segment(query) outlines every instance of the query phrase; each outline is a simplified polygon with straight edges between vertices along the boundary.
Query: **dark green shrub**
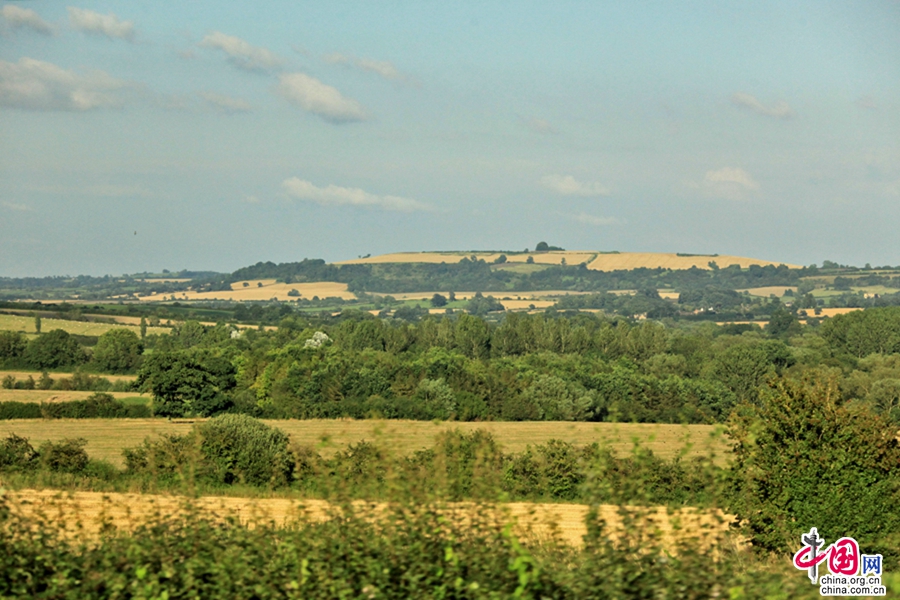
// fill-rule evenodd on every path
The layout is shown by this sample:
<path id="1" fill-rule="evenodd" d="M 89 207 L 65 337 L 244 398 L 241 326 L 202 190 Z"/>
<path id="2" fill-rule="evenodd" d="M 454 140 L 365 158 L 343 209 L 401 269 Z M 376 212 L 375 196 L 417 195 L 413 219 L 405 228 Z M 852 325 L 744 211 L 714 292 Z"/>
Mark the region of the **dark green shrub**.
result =
<path id="1" fill-rule="evenodd" d="M 139 446 L 123 450 L 126 473 L 153 477 L 164 483 L 176 480 L 192 482 L 201 459 L 199 441 L 196 433 L 192 432 L 186 435 L 164 434 L 155 439 L 145 439 Z"/>
<path id="2" fill-rule="evenodd" d="M 440 491 L 445 499 L 460 500 L 466 498 L 490 498 L 496 495 L 497 490 L 501 489 L 505 457 L 490 432 L 479 429 L 466 434 L 457 430 L 442 432 L 437 438 L 434 448 L 434 476 L 444 489 Z"/>
<path id="3" fill-rule="evenodd" d="M 213 418 L 199 426 L 197 430 L 201 439 L 201 450 L 204 460 L 204 473 L 216 482 L 227 484 L 238 482 L 254 485 L 277 487 L 288 484 L 292 480 L 293 460 L 288 447 L 288 435 L 247 415 L 225 414 Z"/>
<path id="4" fill-rule="evenodd" d="M 23 356 L 25 363 L 29 366 L 36 369 L 52 369 L 80 364 L 86 361 L 87 355 L 75 339 L 65 331 L 57 329 L 40 336 L 29 342 Z"/>
<path id="5" fill-rule="evenodd" d="M 116 399 L 110 394 L 102 392 L 97 392 L 86 399 L 64 402 L 42 403 L 41 408 L 41 415 L 45 418 L 51 419 L 68 418 L 74 419 L 89 418 L 145 418 L 150 416 L 150 410 L 148 406 L 140 405 L 127 405 Z"/>
<path id="6" fill-rule="evenodd" d="M 142 342 L 136 333 L 128 329 L 122 328 L 114 328 L 101 335 L 92 355 L 92 361 L 100 371 L 111 373 L 122 373 L 131 372 L 139 366 L 143 348 Z"/>
<path id="7" fill-rule="evenodd" d="M 5 402 L 0 402 L 0 420 L 19 419 L 33 419 L 42 417 L 41 405 L 36 403 L 27 403 L 15 401 L 9 401 Z"/>
<path id="8" fill-rule="evenodd" d="M 547 493 L 554 498 L 568 500 L 574 499 L 578 492 L 578 488 L 584 479 L 583 466 L 578 451 L 570 444 L 560 440 L 553 439 L 544 444 L 536 446 L 535 451 L 538 457 L 540 475 Z"/>
<path id="9" fill-rule="evenodd" d="M 794 382 L 782 379 L 764 394 L 760 405 L 745 405 L 733 414 L 728 433 L 735 442 L 733 473 L 733 509 L 743 521 L 754 545 L 771 550 L 785 551 L 793 548 L 802 533 L 815 526 L 827 541 L 851 535 L 870 553 L 883 553 L 886 561 L 896 562 L 900 545 L 900 512 L 896 508 L 900 502 L 900 447 L 895 426 L 863 404 L 841 405 L 839 388 L 834 381 Z"/>
<path id="10" fill-rule="evenodd" d="M 11 433 L 0 445 L 0 470 L 31 470 L 37 468 L 39 460 L 39 455 L 31 445 L 28 439 Z"/>
<path id="11" fill-rule="evenodd" d="M 326 461 L 332 481 L 327 482 L 330 491 L 339 493 L 366 494 L 380 495 L 388 471 L 391 465 L 383 450 L 371 442 L 363 441 L 355 444 L 350 444 L 347 449 L 336 453 L 332 458 Z"/>
<path id="12" fill-rule="evenodd" d="M 0 331 L 0 363 L 12 364 L 16 364 L 23 355 L 27 347 L 27 339 L 21 332 L 7 331 Z"/>
<path id="13" fill-rule="evenodd" d="M 43 442 L 38 451 L 43 468 L 51 471 L 78 474 L 83 472 L 89 463 L 89 458 L 83 447 L 88 443 L 82 437 L 75 439 L 65 439 L 58 442 Z"/>

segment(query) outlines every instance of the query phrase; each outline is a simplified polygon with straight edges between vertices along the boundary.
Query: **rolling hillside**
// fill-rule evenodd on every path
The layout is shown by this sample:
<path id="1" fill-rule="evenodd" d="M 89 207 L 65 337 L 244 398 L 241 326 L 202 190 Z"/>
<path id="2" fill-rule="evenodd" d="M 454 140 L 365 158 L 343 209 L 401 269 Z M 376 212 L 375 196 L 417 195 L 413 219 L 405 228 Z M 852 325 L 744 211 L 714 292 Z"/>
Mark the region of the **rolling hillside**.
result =
<path id="1" fill-rule="evenodd" d="M 728 255 L 681 255 L 674 253 L 605 253 L 593 251 L 550 251 L 546 252 L 514 253 L 505 254 L 508 263 L 527 263 L 530 256 L 535 264 L 557 265 L 561 264 L 574 265 L 585 263 L 589 269 L 601 271 L 629 270 L 640 268 L 664 268 L 678 270 L 691 268 L 710 269 L 709 263 L 714 262 L 721 268 L 736 264 L 744 268 L 754 265 L 777 265 L 785 263 Z M 339 262 L 334 264 L 441 263 L 457 263 L 465 258 L 474 256 L 489 263 L 494 262 L 502 253 L 495 252 L 402 252 L 381 255 Z M 800 266 L 788 264 L 789 268 L 800 268 Z"/>

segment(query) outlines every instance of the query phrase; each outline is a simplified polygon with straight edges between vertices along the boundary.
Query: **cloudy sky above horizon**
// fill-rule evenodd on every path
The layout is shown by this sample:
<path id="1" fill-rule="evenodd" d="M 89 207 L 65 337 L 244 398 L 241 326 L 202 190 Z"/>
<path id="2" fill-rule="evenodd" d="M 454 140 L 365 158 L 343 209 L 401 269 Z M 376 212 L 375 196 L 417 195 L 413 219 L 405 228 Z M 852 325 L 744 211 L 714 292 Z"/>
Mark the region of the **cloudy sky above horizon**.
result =
<path id="1" fill-rule="evenodd" d="M 570 249 L 733 254 L 794 263 L 900 264 L 900 1 L 762 2 L 750 3 L 495 2 L 491 3 L 353 2 L 227 2 L 154 3 L 21 1 L 0 3 L 0 276 L 120 273 L 184 268 L 229 271 L 259 261 L 285 262 L 314 256 L 333 261 L 395 251 L 533 248 L 540 239 Z"/>

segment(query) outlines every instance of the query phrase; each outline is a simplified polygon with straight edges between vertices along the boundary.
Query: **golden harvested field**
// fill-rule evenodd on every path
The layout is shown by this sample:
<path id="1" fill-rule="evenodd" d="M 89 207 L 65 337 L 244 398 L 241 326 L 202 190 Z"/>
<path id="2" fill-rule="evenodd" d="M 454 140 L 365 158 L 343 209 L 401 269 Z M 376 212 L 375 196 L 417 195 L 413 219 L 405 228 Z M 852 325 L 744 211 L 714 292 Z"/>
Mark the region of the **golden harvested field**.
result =
<path id="1" fill-rule="evenodd" d="M 205 292 L 180 292 L 175 294 L 177 300 L 201 300 L 266 301 L 274 298 L 280 301 L 289 301 L 301 298 L 310 300 L 317 295 L 320 299 L 338 297 L 346 300 L 355 299 L 356 295 L 346 289 L 348 284 L 333 282 L 299 283 L 286 284 L 278 283 L 273 279 L 267 279 L 233 283 L 231 291 Z M 165 301 L 171 299 L 172 294 L 158 294 L 139 298 L 141 301 L 150 302 Z M 288 296 L 289 292 L 296 289 L 301 296 L 295 298 Z M 262 286 L 257 285 L 262 282 Z M 245 288 L 244 283 L 248 284 Z"/>
<path id="2" fill-rule="evenodd" d="M 747 291 L 751 296 L 768 297 L 774 294 L 777 297 L 781 298 L 786 290 L 790 290 L 794 293 L 798 292 L 796 286 L 769 286 L 765 287 L 760 287 L 735 290 L 740 293 Z"/>
<path id="3" fill-rule="evenodd" d="M 815 317 L 831 317 L 857 311 L 860 310 L 864 310 L 861 308 L 822 308 L 819 315 L 814 315 L 814 309 L 807 309 L 808 316 Z"/>
<path id="4" fill-rule="evenodd" d="M 118 323 L 114 324 L 83 321 L 75 321 L 46 318 L 42 318 L 42 332 L 47 332 L 57 329 L 61 329 L 71 334 L 90 336 L 99 336 L 112 329 L 121 328 L 129 329 L 139 334 L 139 328 Z M 35 333 L 34 318 L 30 316 L 23 316 L 0 314 L 0 330 L 18 331 L 31 334 Z M 163 334 L 171 332 L 168 328 L 159 327 L 148 327 L 147 334 Z"/>
<path id="5" fill-rule="evenodd" d="M 561 290 L 529 291 L 517 291 L 513 292 L 506 290 L 499 291 L 489 291 L 481 292 L 484 297 L 492 296 L 498 299 L 510 298 L 516 300 L 542 299 L 559 297 L 569 295 L 580 295 L 592 293 L 590 292 L 569 291 Z M 430 300 L 435 293 L 446 296 L 449 292 L 445 291 L 420 292 L 389 294 L 394 298 L 401 301 L 412 300 Z M 454 291 L 457 300 L 467 300 L 472 298 L 477 292 L 465 291 Z"/>
<path id="6" fill-rule="evenodd" d="M 594 251 L 553 251 L 536 253 L 507 254 L 508 263 L 525 263 L 529 257 L 533 258 L 535 264 L 560 264 L 564 258 L 567 265 L 577 265 L 586 261 L 590 269 L 605 271 L 650 268 L 688 269 L 695 266 L 701 269 L 710 269 L 708 263 L 714 261 L 721 269 L 736 263 L 745 269 L 751 265 L 777 265 L 782 263 L 730 255 L 708 256 L 679 256 L 674 253 L 601 253 Z M 388 254 L 340 262 L 335 264 L 369 264 L 414 262 L 423 263 L 455 263 L 473 255 L 490 263 L 498 257 L 500 253 L 428 252 L 407 252 Z M 800 266 L 787 264 L 793 269 Z"/>
<path id="7" fill-rule="evenodd" d="M 714 426 L 701 425 L 628 424 L 568 422 L 436 422 L 395 420 L 280 420 L 265 422 L 288 433 L 295 443 L 313 445 L 325 455 L 363 440 L 371 441 L 392 452 L 407 453 L 432 447 L 439 432 L 456 429 L 466 432 L 481 429 L 490 432 L 506 452 L 522 452 L 529 445 L 539 444 L 555 438 L 579 445 L 594 443 L 607 444 L 617 452 L 630 452 L 635 438 L 659 456 L 670 458 L 678 454 L 688 439 L 693 446 L 687 455 L 703 455 L 712 450 L 721 455 L 728 451 L 727 443 Z M 122 449 L 136 446 L 146 437 L 164 433 L 185 434 L 201 419 L 173 421 L 162 419 L 101 419 L 53 420 L 23 419 L 0 422 L 0 431 L 11 432 L 29 438 L 35 445 L 47 440 L 56 441 L 69 437 L 84 437 L 89 441 L 86 449 L 90 456 L 122 465 Z"/>
<path id="8" fill-rule="evenodd" d="M 676 270 L 682 270 L 694 267 L 706 270 L 710 269 L 708 262 L 715 262 L 719 267 L 724 268 L 733 264 L 738 264 L 744 269 L 754 264 L 763 266 L 770 265 L 777 265 L 781 263 L 750 258 L 726 255 L 714 256 L 679 256 L 674 253 L 620 253 L 618 254 L 600 254 L 594 261 L 589 264 L 588 268 L 602 271 L 625 270 L 640 268 L 664 268 Z M 795 265 L 787 265 L 792 268 L 800 268 Z"/>
<path id="9" fill-rule="evenodd" d="M 36 380 L 43 374 L 38 371 L 12 370 L 0 370 L 0 379 L 5 377 L 11 375 L 17 379 L 26 379 L 30 376 Z M 138 377 L 135 375 L 120 375 L 92 374 L 90 375 L 104 378 L 112 382 L 121 381 L 134 381 Z M 68 378 L 72 377 L 74 373 L 60 372 L 50 372 L 49 375 L 53 380 Z"/>
<path id="10" fill-rule="evenodd" d="M 223 518 L 232 517 L 245 524 L 266 523 L 283 526 L 298 520 L 321 521 L 330 518 L 335 507 L 326 500 L 305 498 L 249 498 L 218 496 L 194 498 L 166 495 L 87 492 L 67 492 L 25 489 L 7 492 L 12 510 L 26 517 L 42 515 L 56 522 L 65 524 L 66 531 L 79 535 L 87 534 L 96 535 L 104 524 L 127 530 L 144 519 L 189 514 L 187 506 L 197 508 L 213 517 Z M 515 523 L 514 530 L 518 536 L 533 539 L 548 539 L 555 531 L 561 541 L 574 546 L 582 545 L 585 533 L 588 509 L 586 505 L 518 502 L 499 504 L 447 503 L 442 510 L 453 521 L 466 523 L 471 516 L 491 517 L 502 523 Z M 650 507 L 642 510 L 647 517 L 646 526 L 659 531 L 665 544 L 674 548 L 676 539 L 685 539 L 683 535 L 712 544 L 718 535 L 727 531 L 733 518 L 722 513 L 685 508 L 670 513 L 663 507 Z M 612 539 L 616 538 L 622 527 L 621 506 L 599 505 L 599 516 L 607 523 Z M 358 510 L 366 510 L 376 519 L 389 505 L 356 500 L 354 507 Z"/>
<path id="11" fill-rule="evenodd" d="M 60 402 L 76 400 L 84 400 L 96 392 L 84 391 L 37 390 L 0 389 L 0 402 L 14 401 L 26 403 L 55 402 Z M 145 398 L 149 403 L 149 396 L 140 394 L 136 392 L 106 392 L 118 399 L 140 397 Z M 0 429 L 2 429 L 3 424 L 8 422 L 0 422 Z"/>
<path id="12" fill-rule="evenodd" d="M 506 310 L 521 310 L 534 308 L 539 309 L 547 308 L 556 304 L 556 301 L 552 300 L 541 300 L 532 299 L 528 300 L 502 300 L 501 303 Z"/>
<path id="13" fill-rule="evenodd" d="M 142 279 L 138 279 L 134 280 L 148 283 L 181 283 L 191 281 L 191 278 L 146 278 Z"/>

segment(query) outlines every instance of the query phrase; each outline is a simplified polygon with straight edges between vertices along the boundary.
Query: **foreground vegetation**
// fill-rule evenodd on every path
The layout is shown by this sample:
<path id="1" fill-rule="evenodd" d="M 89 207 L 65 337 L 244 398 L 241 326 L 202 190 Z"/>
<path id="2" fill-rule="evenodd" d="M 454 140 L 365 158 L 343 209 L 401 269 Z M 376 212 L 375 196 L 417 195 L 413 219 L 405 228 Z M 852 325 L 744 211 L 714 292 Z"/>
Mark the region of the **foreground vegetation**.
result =
<path id="1" fill-rule="evenodd" d="M 729 550 L 727 540 L 710 545 L 682 543 L 674 553 L 650 530 L 641 527 L 641 512 L 631 516 L 631 525 L 613 542 L 595 515 L 589 516 L 589 532 L 582 547 L 575 548 L 548 540 L 538 543 L 517 539 L 504 521 L 486 517 L 474 509 L 463 520 L 449 520 L 439 506 L 409 502 L 373 515 L 364 508 L 343 505 L 325 522 L 300 521 L 281 529 L 260 522 L 251 528 L 232 520 L 219 520 L 202 513 L 170 518 L 162 515 L 140 522 L 134 531 L 104 533 L 94 540 L 67 538 L 52 521 L 22 520 L 1 506 L 0 592 L 4 597 L 155 598 L 561 598 L 707 597 L 758 598 L 814 597 L 816 591 L 803 576 L 778 564 Z"/>
<path id="2" fill-rule="evenodd" d="M 841 404 L 833 381 L 781 382 L 772 386 L 757 404 L 740 404 L 728 426 L 735 442 L 733 466 L 722 468 L 709 461 L 662 461 L 639 449 L 622 458 L 596 447 L 576 448 L 556 440 L 515 455 L 504 455 L 487 434 L 449 432 L 434 448 L 405 457 L 388 457 L 371 444 L 361 443 L 325 458 L 308 446 L 291 445 L 288 435 L 244 415 L 226 415 L 204 422 L 185 435 L 146 441 L 127 453 L 124 473 L 89 460 L 78 440 L 45 444 L 35 450 L 24 438 L 8 437 L 0 449 L 0 470 L 7 485 L 53 483 L 58 487 L 84 488 L 125 477 L 144 482 L 147 490 L 166 489 L 197 493 L 212 489 L 256 490 L 263 495 L 290 488 L 332 499 L 332 510 L 325 520 L 305 518 L 277 526 L 264 520 L 248 523 L 186 506 L 179 511 L 136 517 L 127 529 L 108 526 L 74 535 L 67 519 L 24 512 L 5 502 L 0 509 L 0 593 L 6 596 L 63 597 L 231 597 L 252 591 L 253 597 L 453 597 L 460 598 L 707 597 L 760 598 L 811 597 L 819 592 L 788 562 L 801 533 L 816 525 L 827 540 L 852 534 L 866 553 L 883 553 L 886 585 L 896 593 L 900 519 L 894 507 L 900 498 L 900 451 L 894 426 L 864 408 Z M 506 518 L 482 503 L 541 497 L 586 503 L 586 536 L 574 547 L 559 537 L 519 535 Z M 705 528 L 694 522 L 688 529 L 661 532 L 652 517 L 658 504 L 704 506 L 710 516 Z M 619 504 L 617 523 L 603 519 L 600 504 Z M 734 534 L 721 526 L 727 512 L 737 516 Z M 377 505 L 349 502 L 358 497 L 388 501 Z M 475 500 L 467 505 L 447 505 L 451 500 Z M 750 547 L 735 542 L 735 534 L 747 539 Z"/>

